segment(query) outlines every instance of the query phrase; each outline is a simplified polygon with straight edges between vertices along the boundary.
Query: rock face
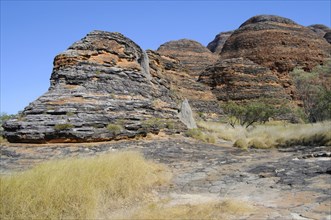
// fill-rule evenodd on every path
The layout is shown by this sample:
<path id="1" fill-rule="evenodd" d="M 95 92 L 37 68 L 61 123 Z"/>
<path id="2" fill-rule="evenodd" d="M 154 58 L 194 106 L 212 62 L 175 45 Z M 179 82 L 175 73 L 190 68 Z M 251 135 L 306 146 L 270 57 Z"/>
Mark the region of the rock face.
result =
<path id="1" fill-rule="evenodd" d="M 220 54 L 220 59 L 216 64 L 205 69 L 200 77 L 199 81 L 211 86 L 212 90 L 216 95 L 219 100 L 248 100 L 262 97 L 271 98 L 297 100 L 296 91 L 289 73 L 296 67 L 302 67 L 307 71 L 311 70 L 314 66 L 324 63 L 326 59 L 330 58 L 331 52 L 331 45 L 307 27 L 301 26 L 289 19 L 271 15 L 260 15 L 249 19 L 241 25 L 239 29 L 235 30 L 226 41 Z"/>
<path id="2" fill-rule="evenodd" d="M 156 51 L 162 55 L 171 56 L 178 59 L 187 70 L 191 76 L 198 77 L 199 73 L 207 66 L 214 63 L 217 59 L 217 56 L 212 53 L 205 47 L 196 41 L 185 39 L 175 41 L 171 41 L 161 45 Z"/>
<path id="3" fill-rule="evenodd" d="M 331 31 L 330 31 L 326 33 L 325 32 L 324 38 L 325 38 L 327 42 L 331 44 Z"/>
<path id="4" fill-rule="evenodd" d="M 214 40 L 207 45 L 207 48 L 212 52 L 218 54 L 221 52 L 224 45 L 226 41 L 231 35 L 233 32 L 234 31 L 230 31 L 226 32 L 222 32 L 216 35 Z"/>
<path id="5" fill-rule="evenodd" d="M 301 66 L 308 70 L 312 69 L 315 66 L 322 63 L 325 59 L 330 57 L 331 47 L 324 39 L 320 37 L 308 28 L 297 24 L 289 19 L 270 15 L 263 15 L 250 18 L 245 22 L 229 37 L 224 46 L 221 55 L 222 59 L 243 57 L 249 59 L 258 64 L 269 68 L 276 71 L 280 74 L 290 72 L 295 66 Z"/>
<path id="6" fill-rule="evenodd" d="M 308 26 L 308 28 L 315 32 L 315 33 L 321 37 L 325 37 L 324 36 L 326 33 L 331 31 L 331 29 L 328 27 L 324 25 L 320 24 L 316 24 Z"/>
<path id="7" fill-rule="evenodd" d="M 171 94 L 177 96 L 181 100 L 187 99 L 189 102 L 193 111 L 194 112 L 201 115 L 203 113 L 204 117 L 211 119 L 218 119 L 218 116 L 222 115 L 223 113 L 219 106 L 218 101 L 216 97 L 212 92 L 209 86 L 199 82 L 186 71 L 184 65 L 177 59 L 173 57 L 165 55 L 162 55 L 159 53 L 148 49 L 147 53 L 149 57 L 150 63 L 150 72 L 154 78 L 160 78 L 169 82 L 170 86 L 170 90 Z"/>
<path id="8" fill-rule="evenodd" d="M 120 34 L 100 31 L 94 31 L 68 48 L 68 50 L 56 56 L 54 60 L 54 66 L 51 78 L 51 86 L 47 92 L 26 107 L 18 119 L 9 120 L 4 126 L 6 139 L 11 142 L 26 142 L 37 143 L 60 142 L 78 142 L 101 141 L 134 137 L 144 135 L 148 132 L 157 132 L 169 122 L 176 122 L 176 125 L 181 125 L 177 118 L 178 109 L 174 98 L 170 96 L 169 85 L 166 81 L 152 76 L 150 72 L 148 55 L 137 44 Z"/>
<path id="9" fill-rule="evenodd" d="M 213 93 L 216 94 L 218 100 L 225 101 L 231 100 L 240 101 L 262 98 L 283 99 L 289 99 L 290 97 L 286 94 L 285 89 L 281 86 L 278 78 L 267 68 L 259 65 L 247 59 L 241 58 L 235 58 L 231 59 L 219 60 L 215 65 L 208 67 L 200 76 L 199 81 L 208 85 L 212 88 Z"/>

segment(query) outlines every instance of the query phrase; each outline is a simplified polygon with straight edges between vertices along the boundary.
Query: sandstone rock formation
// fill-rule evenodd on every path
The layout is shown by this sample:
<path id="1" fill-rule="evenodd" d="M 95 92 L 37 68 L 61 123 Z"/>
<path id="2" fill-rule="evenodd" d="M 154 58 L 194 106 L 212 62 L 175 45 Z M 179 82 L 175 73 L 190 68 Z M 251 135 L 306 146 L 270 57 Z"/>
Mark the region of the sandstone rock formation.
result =
<path id="1" fill-rule="evenodd" d="M 224 45 L 226 41 L 231 35 L 233 32 L 234 31 L 230 31 L 226 32 L 222 32 L 216 35 L 213 41 L 208 44 L 207 47 L 211 52 L 218 54 L 221 52 Z"/>
<path id="2" fill-rule="evenodd" d="M 201 115 L 203 113 L 206 118 L 217 119 L 219 115 L 223 114 L 222 110 L 219 108 L 219 104 L 216 97 L 212 92 L 209 86 L 199 82 L 193 77 L 185 71 L 184 65 L 177 59 L 173 57 L 161 54 L 155 51 L 147 50 L 150 62 L 150 71 L 151 75 L 155 78 L 160 78 L 169 82 L 170 86 L 170 91 L 172 95 L 176 95 L 180 100 L 188 99 L 188 100 L 193 111 L 194 112 Z"/>
<path id="3" fill-rule="evenodd" d="M 150 72 L 148 55 L 137 44 L 119 33 L 112 33 L 101 31 L 94 31 L 68 48 L 68 50 L 56 56 L 54 60 L 54 66 L 51 78 L 51 85 L 48 91 L 24 109 L 19 118 L 7 121 L 4 126 L 6 139 L 11 142 L 32 142 L 37 143 L 60 142 L 78 142 L 101 141 L 134 137 L 138 135 L 144 135 L 148 132 L 157 132 L 163 127 L 167 127 L 167 124 L 175 122 L 176 126 L 182 126 L 177 117 L 178 109 L 174 97 L 170 95 L 169 85 L 166 80 L 152 76 Z"/>
<path id="4" fill-rule="evenodd" d="M 156 51 L 162 55 L 165 55 L 174 57 L 178 59 L 186 69 L 190 76 L 198 77 L 199 73 L 207 66 L 214 63 L 217 59 L 217 56 L 209 51 L 206 47 L 195 41 L 186 39 L 183 39 L 175 41 L 171 41 L 161 45 Z"/>
<path id="5" fill-rule="evenodd" d="M 315 33 L 321 37 L 325 37 L 324 36 L 326 33 L 331 31 L 331 29 L 328 27 L 324 25 L 320 24 L 316 24 L 308 26 L 308 28 L 315 32 Z"/>
<path id="6" fill-rule="evenodd" d="M 279 95 L 278 99 L 290 96 L 293 100 L 297 99 L 296 95 L 296 91 L 289 73 L 296 67 L 301 67 L 308 71 L 318 64 L 322 64 L 327 59 L 331 57 L 331 45 L 308 28 L 297 24 L 290 19 L 269 15 L 260 15 L 249 19 L 241 25 L 239 29 L 235 30 L 225 43 L 220 56 L 220 60 L 225 62 L 219 62 L 213 67 L 207 68 L 200 78 L 200 81 L 212 86 L 218 98 L 222 100 L 226 99 L 225 94 L 228 94 L 228 99 L 237 99 L 265 97 L 267 92 L 272 96 Z M 254 81 L 248 81 L 248 76 L 256 68 L 257 72 L 265 72 L 268 79 L 253 76 Z M 280 91 L 282 86 L 287 95 Z M 247 90 L 250 83 L 252 85 L 251 89 Z M 221 79 L 215 79 L 216 76 L 221 76 Z M 236 60 L 228 60 L 228 59 L 239 58 Z M 244 87 L 242 82 L 247 82 Z M 208 80 L 207 77 L 213 77 Z M 270 93 L 267 89 L 271 89 Z M 218 73 L 215 76 L 214 72 Z"/>
<path id="7" fill-rule="evenodd" d="M 324 38 L 325 38 L 327 42 L 331 44 L 331 31 L 327 32 L 326 32 L 324 36 Z"/>
<path id="8" fill-rule="evenodd" d="M 219 60 L 215 65 L 208 67 L 200 76 L 199 81 L 211 86 L 214 94 L 216 94 L 218 100 L 225 101 L 231 100 L 240 101 L 263 98 L 274 99 L 288 99 L 290 98 L 286 93 L 284 88 L 280 84 L 279 78 L 267 68 L 257 64 L 247 59 L 241 58 L 235 58 L 231 59 Z"/>
<path id="9" fill-rule="evenodd" d="M 252 17 L 242 24 L 229 38 L 224 45 L 221 55 L 222 59 L 243 57 L 251 60 L 256 63 L 278 72 L 280 78 L 282 74 L 292 71 L 294 67 L 301 66 L 308 70 L 312 69 L 315 66 L 322 63 L 325 59 L 330 57 L 331 47 L 324 39 L 320 37 L 308 28 L 297 24 L 290 19 L 269 15 L 262 15 Z"/>

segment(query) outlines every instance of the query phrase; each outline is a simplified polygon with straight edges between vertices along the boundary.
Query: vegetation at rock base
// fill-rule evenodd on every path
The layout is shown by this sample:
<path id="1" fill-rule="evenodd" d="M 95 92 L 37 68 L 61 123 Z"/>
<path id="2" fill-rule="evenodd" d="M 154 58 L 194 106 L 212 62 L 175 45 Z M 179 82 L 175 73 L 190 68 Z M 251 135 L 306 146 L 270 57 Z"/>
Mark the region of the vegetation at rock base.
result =
<path id="1" fill-rule="evenodd" d="M 72 124 L 64 123 L 66 124 L 56 124 L 54 127 L 54 128 L 56 131 L 60 131 L 70 129 L 74 127 Z"/>
<path id="2" fill-rule="evenodd" d="M 157 118 L 149 118 L 151 119 L 147 119 L 142 122 L 142 127 L 148 131 L 153 130 L 159 130 L 164 129 L 166 128 L 171 130 L 176 128 L 175 122 L 172 120 Z"/>
<path id="3" fill-rule="evenodd" d="M 316 66 L 311 72 L 306 72 L 300 68 L 296 68 L 290 73 L 296 86 L 298 95 L 303 104 L 304 116 L 309 122 L 313 122 L 327 120 L 331 120 L 331 59 L 323 65 Z"/>
<path id="4" fill-rule="evenodd" d="M 283 106 L 277 107 L 267 103 L 263 100 L 251 101 L 253 102 L 239 104 L 231 101 L 226 103 L 222 105 L 224 111 L 228 116 L 228 122 L 233 128 L 238 124 L 247 128 L 255 123 L 266 123 L 270 118 L 279 116 L 288 113 L 289 109 Z"/>
<path id="5" fill-rule="evenodd" d="M 135 152 L 121 152 L 92 158 L 70 159 L 49 162 L 39 165 L 32 169 L 24 172 L 1 177 L 0 206 L 0 219 L 94 219 L 98 217 L 102 211 L 112 210 L 119 207 L 141 199 L 147 198 L 151 188 L 167 183 L 169 181 L 170 175 L 165 167 L 146 160 L 139 154 Z"/>
<path id="6" fill-rule="evenodd" d="M 2 126 L 5 121 L 6 121 L 13 118 L 17 117 L 17 115 L 13 114 L 8 114 L 3 112 L 1 113 L 0 114 L 0 143 L 3 143 L 7 141 L 3 136 L 3 132 L 4 130 Z"/>
<path id="7" fill-rule="evenodd" d="M 216 141 L 215 137 L 211 134 L 206 133 L 201 131 L 201 129 L 197 128 L 193 128 L 195 129 L 190 129 L 187 131 L 185 133 L 186 136 L 191 137 L 195 139 L 200 140 L 204 142 L 211 143 L 215 143 Z"/>
<path id="8" fill-rule="evenodd" d="M 113 135 L 117 135 L 120 134 L 123 129 L 123 126 L 118 124 L 109 124 L 108 123 L 107 128 Z"/>
<path id="9" fill-rule="evenodd" d="M 245 149 L 250 148 L 263 148 L 288 147 L 297 145 L 310 146 L 331 146 L 331 134 L 330 129 L 331 125 L 331 121 L 328 121 L 311 124 L 292 124 L 284 122 L 274 123 L 269 122 L 269 123 L 262 125 L 257 125 L 248 129 L 242 126 L 237 126 L 234 128 L 230 125 L 214 122 L 208 122 L 200 121 L 198 125 L 214 135 L 216 137 L 234 142 L 234 146 Z"/>

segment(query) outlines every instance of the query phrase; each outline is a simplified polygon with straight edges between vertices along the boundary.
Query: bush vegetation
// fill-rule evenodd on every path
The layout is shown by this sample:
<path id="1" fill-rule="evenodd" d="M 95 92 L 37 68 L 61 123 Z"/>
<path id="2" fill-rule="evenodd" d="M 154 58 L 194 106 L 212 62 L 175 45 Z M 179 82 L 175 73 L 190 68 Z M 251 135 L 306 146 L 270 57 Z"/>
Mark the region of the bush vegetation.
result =
<path id="1" fill-rule="evenodd" d="M 216 137 L 234 142 L 233 146 L 245 149 L 250 148 L 263 148 L 286 147 L 297 145 L 308 146 L 331 146 L 331 134 L 330 129 L 331 125 L 331 121 L 322 122 L 311 124 L 291 124 L 283 122 L 275 123 L 269 123 L 262 125 L 257 125 L 248 129 L 242 126 L 237 126 L 234 128 L 228 125 L 215 122 L 198 122 L 198 125 L 202 127 L 210 133 L 211 133 Z"/>
<path id="2" fill-rule="evenodd" d="M 304 111 L 304 117 L 307 121 L 312 122 L 322 121 L 331 119 L 331 59 L 323 65 L 316 66 L 310 73 L 301 68 L 295 68 L 290 74 L 293 79 L 295 85 L 297 90 L 298 95 L 302 102 Z"/>
<path id="3" fill-rule="evenodd" d="M 108 124 L 107 127 L 108 131 L 110 131 L 113 135 L 117 135 L 121 133 L 123 130 L 123 126 L 118 124 Z"/>
<path id="4" fill-rule="evenodd" d="M 165 167 L 146 160 L 139 154 L 135 152 L 121 152 L 92 158 L 70 159 L 48 162 L 40 165 L 30 170 L 8 176 L 2 176 L 0 179 L 1 183 L 0 200 L 0 219 L 96 219 L 102 212 L 116 209 L 133 201 L 138 201 L 146 197 L 151 188 L 161 185 L 169 181 L 169 174 Z"/>
<path id="5" fill-rule="evenodd" d="M 202 131 L 200 130 L 202 129 L 196 128 L 194 129 L 190 129 L 187 131 L 185 133 L 186 136 L 191 137 L 195 139 L 200 140 L 204 142 L 211 143 L 215 143 L 216 141 L 215 137 L 211 134 L 206 133 Z"/>
<path id="6" fill-rule="evenodd" d="M 222 105 L 224 111 L 228 116 L 228 123 L 233 127 L 238 124 L 247 128 L 255 123 L 266 123 L 269 119 L 285 114 L 289 112 L 288 108 L 284 107 L 285 106 L 276 107 L 273 105 L 269 104 L 263 100 L 254 101 L 247 103 L 243 103 L 239 104 L 231 101 L 226 103 Z"/>
<path id="7" fill-rule="evenodd" d="M 74 127 L 72 124 L 64 123 L 66 124 L 56 124 L 54 127 L 55 130 L 58 131 L 66 130 L 70 129 Z"/>

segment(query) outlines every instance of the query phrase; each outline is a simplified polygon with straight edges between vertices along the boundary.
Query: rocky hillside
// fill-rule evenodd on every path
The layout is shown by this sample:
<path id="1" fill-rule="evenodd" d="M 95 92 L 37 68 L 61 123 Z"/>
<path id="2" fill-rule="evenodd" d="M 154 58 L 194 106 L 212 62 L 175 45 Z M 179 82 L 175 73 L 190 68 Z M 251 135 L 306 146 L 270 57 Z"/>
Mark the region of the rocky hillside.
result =
<path id="1" fill-rule="evenodd" d="M 269 68 L 280 74 L 290 72 L 295 66 L 301 66 L 308 70 L 309 70 L 318 64 L 322 64 L 325 59 L 330 57 L 331 47 L 325 40 L 306 27 L 297 24 L 289 19 L 276 16 L 266 15 L 251 17 L 239 27 L 229 38 L 224 45 L 221 55 L 221 59 L 232 58 L 236 58 L 240 57 L 247 58 L 258 64 Z"/>
<path id="2" fill-rule="evenodd" d="M 226 41 L 221 51 L 219 61 L 212 67 L 205 69 L 200 77 L 200 81 L 206 83 L 212 87 L 219 100 L 244 99 L 249 100 L 253 98 L 268 97 L 272 96 L 278 99 L 287 98 L 294 100 L 296 99 L 296 91 L 289 73 L 296 67 L 302 67 L 308 72 L 315 66 L 323 63 L 326 59 L 330 58 L 331 50 L 331 46 L 324 38 L 317 34 L 309 28 L 297 24 L 293 21 L 289 19 L 270 15 L 261 15 L 250 18 L 237 29 L 231 35 Z"/>
<path id="3" fill-rule="evenodd" d="M 192 76 L 197 78 L 200 72 L 204 70 L 205 67 L 212 64 L 216 61 L 218 57 L 209 51 L 206 47 L 195 41 L 186 39 L 180 39 L 182 40 L 172 41 L 162 44 L 156 51 L 162 55 L 171 56 L 177 58 L 182 64 L 185 68 L 188 74 Z"/>
<path id="4" fill-rule="evenodd" d="M 132 41 L 121 34 L 101 31 L 93 31 L 85 37 L 71 46 L 64 52 L 55 57 L 53 71 L 51 77 L 51 85 L 48 91 L 24 109 L 19 118 L 10 120 L 4 125 L 6 138 L 11 142 L 33 142 L 37 143 L 58 142 L 78 142 L 101 141 L 127 138 L 144 135 L 148 132 L 158 132 L 160 128 L 175 125 L 180 127 L 177 117 L 178 107 L 174 97 L 170 95 L 169 84 L 164 79 L 151 76 L 149 65 L 149 59 L 145 51 Z"/>

